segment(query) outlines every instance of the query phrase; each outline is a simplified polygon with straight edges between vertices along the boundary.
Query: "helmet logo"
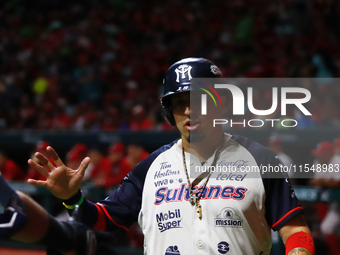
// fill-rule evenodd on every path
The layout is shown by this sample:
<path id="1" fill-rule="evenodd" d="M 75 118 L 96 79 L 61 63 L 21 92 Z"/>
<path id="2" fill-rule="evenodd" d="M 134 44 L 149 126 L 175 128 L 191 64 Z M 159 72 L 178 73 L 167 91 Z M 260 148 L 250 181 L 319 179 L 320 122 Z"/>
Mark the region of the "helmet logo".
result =
<path id="1" fill-rule="evenodd" d="M 216 65 L 211 65 L 210 68 L 211 72 L 215 75 L 221 75 L 221 71 L 219 69 Z"/>
<path id="2" fill-rule="evenodd" d="M 191 73 L 190 73 L 192 68 L 193 67 L 186 64 L 183 64 L 181 65 L 175 69 L 176 75 L 176 82 L 179 82 L 179 78 L 184 79 L 186 78 L 186 75 L 184 74 L 188 73 L 188 76 L 189 82 L 192 78 Z M 181 73 L 181 78 L 180 76 Z"/>

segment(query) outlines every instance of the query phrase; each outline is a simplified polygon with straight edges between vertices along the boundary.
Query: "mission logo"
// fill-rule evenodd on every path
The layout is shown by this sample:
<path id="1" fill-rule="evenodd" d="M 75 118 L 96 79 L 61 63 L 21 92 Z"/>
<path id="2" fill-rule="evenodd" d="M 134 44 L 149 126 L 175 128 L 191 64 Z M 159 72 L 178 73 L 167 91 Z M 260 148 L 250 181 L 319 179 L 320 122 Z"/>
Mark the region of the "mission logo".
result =
<path id="1" fill-rule="evenodd" d="M 214 218 L 215 227 L 225 227 L 238 228 L 242 228 L 243 224 L 243 220 L 236 214 L 235 210 L 229 207 L 225 207 L 227 208 L 223 208 L 220 214 L 216 216 L 215 220 Z"/>

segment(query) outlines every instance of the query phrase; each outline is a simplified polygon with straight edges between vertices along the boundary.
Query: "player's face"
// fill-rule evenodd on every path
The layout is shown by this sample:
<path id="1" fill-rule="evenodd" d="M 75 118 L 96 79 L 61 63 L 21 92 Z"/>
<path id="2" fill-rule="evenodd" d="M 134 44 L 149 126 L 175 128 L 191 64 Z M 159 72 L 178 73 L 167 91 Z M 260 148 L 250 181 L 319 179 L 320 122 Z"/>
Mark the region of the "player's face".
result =
<path id="1" fill-rule="evenodd" d="M 208 110 L 207 115 L 201 115 L 201 94 L 191 94 L 194 92 L 185 92 L 183 93 L 179 93 L 171 96 L 171 104 L 172 110 L 176 125 L 184 139 L 191 143 L 199 142 L 204 140 L 208 138 L 215 133 L 218 128 L 213 127 L 213 119 L 221 118 L 222 108 L 215 108 L 213 101 L 208 99 L 207 106 Z"/>

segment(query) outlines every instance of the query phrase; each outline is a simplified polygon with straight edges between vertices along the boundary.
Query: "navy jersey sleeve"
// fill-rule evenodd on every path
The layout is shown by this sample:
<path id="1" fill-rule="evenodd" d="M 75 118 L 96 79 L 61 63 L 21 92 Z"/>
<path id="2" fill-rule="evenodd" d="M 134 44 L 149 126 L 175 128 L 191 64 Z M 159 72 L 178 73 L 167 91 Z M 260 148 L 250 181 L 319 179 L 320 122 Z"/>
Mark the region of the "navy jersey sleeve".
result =
<path id="1" fill-rule="evenodd" d="M 119 227 L 126 229 L 130 227 L 133 223 L 137 221 L 138 215 L 141 208 L 142 194 L 146 175 L 151 164 L 159 154 L 170 148 L 174 142 L 160 148 L 152 153 L 146 158 L 136 165 L 128 175 L 124 179 L 116 191 L 111 194 L 105 199 L 96 203 L 93 203 L 85 199 L 81 206 L 84 212 L 82 221 L 94 229 L 111 231 Z M 81 194 L 79 191 L 78 194 L 66 202 L 66 204 L 73 204 L 80 199 Z"/>
<path id="2" fill-rule="evenodd" d="M 303 209 L 298 200 L 295 194 L 294 190 L 289 181 L 288 176 L 280 178 L 263 178 L 264 188 L 265 186 L 266 198 L 265 204 L 266 210 L 266 218 L 269 225 L 273 230 L 277 231 L 296 215 L 302 213 Z M 279 160 L 274 155 L 271 160 L 270 164 L 274 166 L 278 166 L 281 164 Z"/>
<path id="3" fill-rule="evenodd" d="M 277 231 L 296 215 L 302 213 L 303 209 L 300 204 L 295 194 L 294 190 L 289 181 L 288 176 L 283 170 L 278 173 L 262 175 L 262 179 L 265 190 L 265 216 L 269 226 L 274 230 Z M 282 166 L 281 162 L 277 157 L 274 152 L 264 146 L 249 139 L 241 136 L 234 135 L 233 139 L 246 148 L 256 160 L 258 166 L 265 166 L 280 167 Z"/>

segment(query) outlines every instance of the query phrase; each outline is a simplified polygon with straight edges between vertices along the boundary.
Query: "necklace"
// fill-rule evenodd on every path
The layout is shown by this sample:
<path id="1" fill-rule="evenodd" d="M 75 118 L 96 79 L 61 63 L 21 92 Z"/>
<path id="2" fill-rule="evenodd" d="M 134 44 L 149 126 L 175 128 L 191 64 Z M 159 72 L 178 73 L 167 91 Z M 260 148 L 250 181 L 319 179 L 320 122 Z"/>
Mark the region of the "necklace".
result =
<path id="1" fill-rule="evenodd" d="M 189 192 L 189 201 L 191 205 L 196 206 L 196 213 L 197 213 L 200 220 L 202 220 L 202 208 L 200 204 L 200 200 L 206 188 L 206 186 L 209 180 L 212 173 L 209 171 L 203 173 L 199 176 L 191 183 L 190 180 L 187 168 L 186 161 L 185 153 L 183 145 L 182 146 L 182 147 L 183 164 L 187 179 Z M 222 143 L 219 147 L 215 154 L 214 159 L 211 165 L 216 167 L 216 165 L 217 161 L 220 155 L 222 147 L 224 143 L 225 139 L 224 138 Z M 195 192 L 196 187 L 195 186 L 201 182 L 205 177 L 207 177 L 206 181 L 205 181 L 202 189 L 201 192 Z"/>

